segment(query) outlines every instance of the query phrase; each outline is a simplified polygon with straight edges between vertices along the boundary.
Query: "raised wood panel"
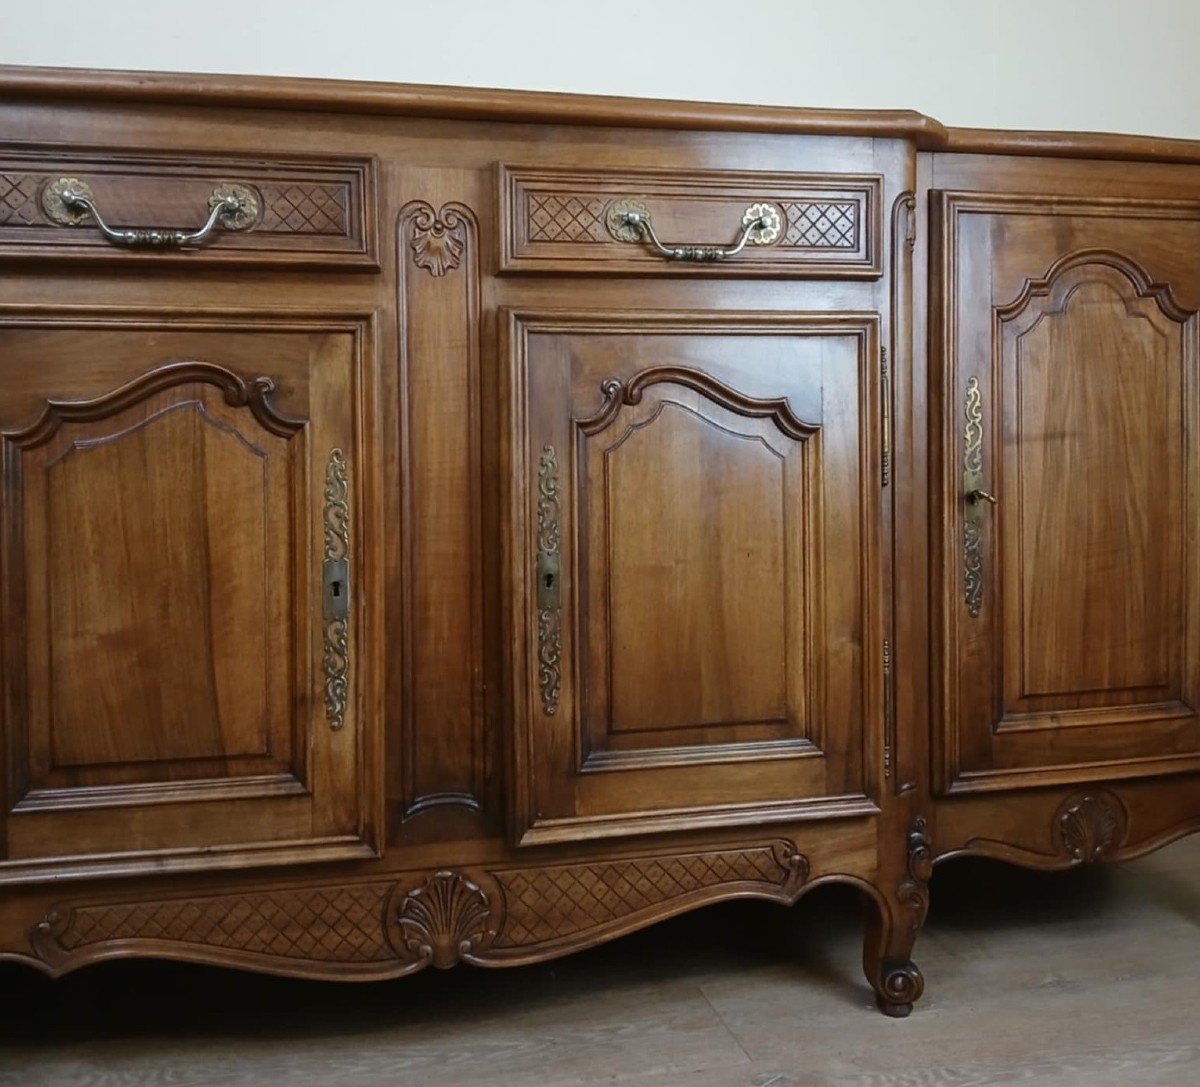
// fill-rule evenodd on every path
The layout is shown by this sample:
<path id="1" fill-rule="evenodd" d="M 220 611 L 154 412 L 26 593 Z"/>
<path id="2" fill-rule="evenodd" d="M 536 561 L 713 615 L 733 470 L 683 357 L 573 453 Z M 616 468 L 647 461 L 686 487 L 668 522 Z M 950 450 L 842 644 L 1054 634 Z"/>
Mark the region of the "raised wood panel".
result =
<path id="1" fill-rule="evenodd" d="M 795 604 L 786 590 L 796 512 L 805 506 L 787 469 L 788 452 L 771 446 L 772 435 L 737 429 L 715 412 L 706 415 L 700 395 L 644 398 L 640 414 L 599 455 L 587 489 L 602 488 L 604 516 L 596 527 L 603 558 L 596 580 L 601 594 L 612 602 L 609 643 L 612 731 L 653 732 L 663 729 L 704 728 L 758 720 L 774 722 L 785 717 L 787 704 L 787 618 Z M 693 684 L 673 687 L 660 683 L 663 676 L 685 674 L 701 659 L 707 666 Z"/>
<path id="2" fill-rule="evenodd" d="M 698 170 L 581 170 L 500 165 L 501 271 L 511 273 L 585 273 L 593 275 L 647 274 L 736 277 L 748 275 L 818 276 L 822 278 L 876 278 L 882 275 L 881 214 L 882 178 L 850 174 L 783 174 Z M 747 207 L 762 202 L 773 204 L 781 219 L 778 239 L 770 245 L 750 245 L 728 260 L 707 264 L 670 262 L 641 242 L 624 242 L 612 234 L 606 218 L 613 203 L 625 198 L 643 202 L 663 244 L 733 245 Z"/>
<path id="3" fill-rule="evenodd" d="M 1139 270 L 1114 256 L 1110 265 L 1084 256 L 1053 270 L 1046 295 L 1022 299 L 1000 312 L 1004 452 L 999 469 L 1004 483 L 1013 485 L 1013 514 L 1005 519 L 1002 566 L 1019 576 L 1003 584 L 1005 621 L 1018 639 L 1019 652 L 1006 661 L 1003 729 L 1016 715 L 1135 702 L 1179 701 L 1186 593 L 1180 593 L 1188 501 L 1184 488 L 1183 405 L 1193 330 L 1137 291 Z"/>
<path id="4" fill-rule="evenodd" d="M 0 881 L 71 877 L 102 871 L 287 862 L 301 843 L 325 858 L 369 854 L 370 790 L 357 761 L 366 734 L 358 715 L 357 630 L 347 629 L 340 678 L 331 673 L 330 626 L 322 620 L 322 542 L 330 513 L 326 463 L 344 462 L 360 497 L 356 398 L 370 395 L 358 324 L 228 320 L 87 317 L 65 314 L 0 318 L 0 345 L 12 380 L 0 398 L 4 714 L 6 815 Z M 368 551 L 348 524 L 351 570 Z M 73 371 L 81 357 L 96 361 L 84 374 Z"/>
<path id="5" fill-rule="evenodd" d="M 946 486 L 943 496 L 955 531 L 944 554 L 949 661 L 941 786 L 954 792 L 1188 768 L 1200 764 L 1200 679 L 1192 650 L 1200 633 L 1200 561 L 1192 528 L 1200 468 L 1195 404 L 1200 322 L 1176 297 L 1195 294 L 1196 276 L 1167 284 L 1154 280 L 1154 260 L 1184 234 L 1200 239 L 1200 209 L 1188 205 L 998 198 L 952 193 L 940 195 L 944 271 L 953 299 L 944 319 Z M 973 485 L 995 494 L 995 506 L 964 500 Z"/>
<path id="6" fill-rule="evenodd" d="M 869 808 L 865 770 L 878 713 L 872 669 L 883 646 L 875 607 L 878 473 L 877 328 L 871 315 L 824 318 L 767 314 L 613 314 L 544 312 L 511 314 L 508 323 L 513 419 L 514 660 L 519 664 L 516 830 L 522 843 L 631 833 L 658 828 Z M 558 579 L 555 592 L 529 582 L 536 577 Z"/>
<path id="7" fill-rule="evenodd" d="M 260 156 L 135 154 L 120 149 L 52 150 L 9 150 L 0 155 L 0 256 L 7 258 L 85 257 L 124 261 L 238 263 L 378 270 L 375 160 L 367 155 L 341 158 L 278 156 L 265 163 Z M 47 187 L 64 177 L 77 179 L 89 187 L 99 211 L 110 226 L 196 230 L 210 213 L 209 199 L 215 187 L 233 183 L 249 188 L 258 206 L 252 222 L 242 230 L 218 230 L 205 247 L 173 253 L 119 248 L 106 241 L 89 217 L 74 225 L 57 222 L 47 211 L 44 197 Z"/>
<path id="8" fill-rule="evenodd" d="M 288 482 L 278 451 L 269 453 L 236 427 L 240 420 L 212 387 L 184 384 L 97 423 L 65 427 L 35 455 L 27 452 L 19 463 L 27 495 L 26 517 L 28 574 L 31 606 L 30 637 L 46 682 L 47 769 L 267 754 L 269 728 L 281 715 L 287 721 L 292 679 L 281 666 L 290 658 L 288 557 L 294 543 L 278 528 L 287 524 Z M 257 669 L 244 668 L 242 661 L 262 661 Z"/>
<path id="9" fill-rule="evenodd" d="M 580 625 L 585 683 L 582 769 L 642 765 L 663 759 L 728 757 L 713 746 L 781 741 L 773 750 L 814 749 L 815 661 L 821 660 L 820 599 L 810 578 L 821 568 L 822 526 L 816 512 L 822 485 L 819 429 L 795 418 L 785 404 L 763 416 L 765 401 L 748 402 L 699 371 L 674 366 L 643 370 L 629 386 L 610 386 L 600 414 L 579 424 L 575 458 L 579 467 L 580 577 L 586 611 Z"/>

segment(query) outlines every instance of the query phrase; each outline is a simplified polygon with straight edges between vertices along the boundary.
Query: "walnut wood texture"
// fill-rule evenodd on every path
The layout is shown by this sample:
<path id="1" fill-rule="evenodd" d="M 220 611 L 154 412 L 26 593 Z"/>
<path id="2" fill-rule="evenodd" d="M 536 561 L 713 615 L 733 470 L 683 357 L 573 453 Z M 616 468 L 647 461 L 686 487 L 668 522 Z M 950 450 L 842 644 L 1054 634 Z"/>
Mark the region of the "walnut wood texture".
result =
<path id="1" fill-rule="evenodd" d="M 83 257 L 125 263 L 141 261 L 341 267 L 377 270 L 376 201 L 375 159 L 363 155 L 336 159 L 278 156 L 265 164 L 259 156 L 239 155 L 79 153 L 57 149 L 5 156 L 0 178 L 0 253 L 5 259 Z M 88 216 L 64 224 L 49 214 L 44 197 L 46 185 L 66 176 L 87 185 L 102 216 L 111 225 L 195 230 L 209 213 L 209 199 L 215 188 L 235 183 L 250 191 L 256 206 L 248 224 L 232 230 L 219 229 L 221 243 L 196 250 L 168 253 L 114 247 L 103 239 Z"/>
<path id="2" fill-rule="evenodd" d="M 856 886 L 868 908 L 863 965 L 883 1011 L 906 1015 L 925 985 L 912 959 L 935 860 L 972 852 L 1048 868 L 1135 856 L 1200 827 L 1195 545 L 1198 181 L 1195 145 L 1122 138 L 960 137 L 1012 155 L 930 153 L 959 139 L 920 115 L 779 110 L 302 81 L 8 71 L 0 74 L 0 450 L 0 681 L 3 685 L 0 954 L 56 974 L 106 957 L 159 955 L 311 977 L 380 978 L 457 964 L 507 965 L 560 955 L 722 898 L 756 895 L 785 905 L 825 881 Z M 61 175 L 83 179 L 117 226 L 193 227 L 214 184 L 245 184 L 261 198 L 256 224 L 178 253 L 113 248 L 88 221 L 67 227 L 44 218 L 42 192 Z M 780 238 L 713 264 L 666 260 L 608 230 L 608 209 L 618 199 L 640 199 L 669 243 L 731 243 L 750 202 L 780 210 Z M 999 504 L 963 502 L 964 471 Z"/>
<path id="3" fill-rule="evenodd" d="M 935 680 L 934 787 L 947 798 L 937 806 L 937 856 L 981 853 L 1034 867 L 1055 868 L 1140 855 L 1200 826 L 1196 772 L 1200 738 L 1193 647 L 1197 636 L 1195 396 L 1200 282 L 1188 253 L 1200 238 L 1194 172 L 1180 168 L 940 155 L 929 162 L 931 366 L 939 484 L 935 493 L 935 547 L 943 668 Z M 984 487 L 998 499 L 980 515 L 975 573 L 970 574 L 964 472 L 967 445 L 966 396 L 973 381 L 979 394 L 978 463 Z M 976 582 L 977 614 L 972 616 L 967 580 Z"/>
<path id="4" fill-rule="evenodd" d="M 1160 255 L 1200 243 L 1200 206 L 1182 202 L 935 193 L 947 290 L 943 324 L 945 510 L 961 526 L 946 548 L 942 599 L 946 620 L 948 659 L 954 662 L 946 693 L 941 787 L 956 792 L 1111 775 L 1114 765 L 1139 773 L 1200 768 L 1200 693 L 1192 647 L 1200 634 L 1200 591 L 1194 527 L 1200 451 L 1196 447 L 1197 317 L 1180 299 L 1197 298 L 1200 281 L 1193 268 L 1165 268 Z M 970 459 L 997 503 L 984 511 L 962 497 Z"/>
<path id="5" fill-rule="evenodd" d="M 77 310 L 0 316 L 7 383 L 3 402 L 3 540 L 6 779 L 6 847 L 0 881 L 108 871 L 294 862 L 309 847 L 322 856 L 368 856 L 374 851 L 362 804 L 368 793 L 358 761 L 363 728 L 353 706 L 339 735 L 330 735 L 312 658 L 323 652 L 319 572 L 311 562 L 323 533 L 320 488 L 329 449 L 355 449 L 351 408 L 362 381 L 362 325 L 343 320 L 306 323 L 261 315 L 217 321 L 125 315 L 113 308 L 86 317 Z"/>
<path id="6" fill-rule="evenodd" d="M 864 722 L 876 719 L 882 636 L 870 599 L 876 595 L 879 480 L 878 331 L 874 318 L 750 313 L 716 313 L 507 312 L 506 350 L 511 368 L 513 654 L 519 670 L 513 832 L 521 843 L 568 840 L 724 821 L 872 811 L 865 767 L 873 748 Z M 533 560 L 549 516 L 561 550 L 554 605 L 547 610 Z M 553 510 L 546 512 L 538 465 L 550 453 L 560 465 Z"/>
<path id="7" fill-rule="evenodd" d="M 780 236 L 772 245 L 749 245 L 736 261 L 696 265 L 690 274 L 727 277 L 796 275 L 824 278 L 873 278 L 881 275 L 881 178 L 844 175 L 769 175 L 759 172 L 591 171 L 526 168 L 503 163 L 500 172 L 500 200 L 506 229 L 502 237 L 501 272 L 581 273 L 595 275 L 676 274 L 676 269 L 640 239 L 626 241 L 614 236 L 608 213 L 615 200 L 634 200 L 644 206 L 658 234 L 665 239 L 728 245 L 737 235 L 747 208 L 766 202 L 780 215 Z"/>

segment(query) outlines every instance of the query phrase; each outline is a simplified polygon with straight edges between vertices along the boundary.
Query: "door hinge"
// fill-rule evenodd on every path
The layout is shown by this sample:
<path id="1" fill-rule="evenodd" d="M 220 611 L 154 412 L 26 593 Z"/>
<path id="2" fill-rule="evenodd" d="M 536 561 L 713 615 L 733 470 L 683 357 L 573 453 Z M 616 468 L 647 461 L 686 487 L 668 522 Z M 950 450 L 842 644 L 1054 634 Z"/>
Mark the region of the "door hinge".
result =
<path id="1" fill-rule="evenodd" d="M 886 347 L 880 346 L 880 353 L 881 438 L 881 486 L 888 487 L 891 481 L 891 457 L 892 435 L 891 403 L 892 399 L 890 366 Z"/>
<path id="2" fill-rule="evenodd" d="M 895 740 L 894 731 L 893 696 L 892 659 L 890 641 L 885 638 L 883 642 L 883 659 L 882 663 L 883 679 L 883 700 L 884 734 L 883 765 L 885 778 L 890 778 L 892 773 L 894 744 Z"/>

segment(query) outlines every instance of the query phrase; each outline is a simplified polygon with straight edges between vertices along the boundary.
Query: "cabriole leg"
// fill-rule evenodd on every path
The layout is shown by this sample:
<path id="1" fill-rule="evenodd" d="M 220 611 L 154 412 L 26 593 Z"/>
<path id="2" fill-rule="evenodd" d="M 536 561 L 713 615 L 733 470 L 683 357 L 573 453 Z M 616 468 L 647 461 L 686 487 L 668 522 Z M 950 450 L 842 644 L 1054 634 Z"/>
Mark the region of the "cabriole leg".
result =
<path id="1" fill-rule="evenodd" d="M 932 869 L 932 854 L 926 820 L 918 816 L 909 829 L 907 870 L 893 891 L 873 898 L 866 929 L 864 948 L 864 970 L 875 991 L 878 1006 L 884 1014 L 894 1017 L 907 1017 L 925 989 L 923 975 L 912 960 L 913 948 L 928 911 L 929 899 L 928 884 Z"/>

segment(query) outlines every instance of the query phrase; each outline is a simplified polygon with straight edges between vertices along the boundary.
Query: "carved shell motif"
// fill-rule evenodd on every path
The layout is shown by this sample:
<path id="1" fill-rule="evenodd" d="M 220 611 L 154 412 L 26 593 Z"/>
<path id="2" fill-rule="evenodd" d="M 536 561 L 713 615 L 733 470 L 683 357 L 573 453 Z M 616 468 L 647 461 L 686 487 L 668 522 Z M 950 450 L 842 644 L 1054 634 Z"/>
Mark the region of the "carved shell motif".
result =
<path id="1" fill-rule="evenodd" d="M 1054 842 L 1059 853 L 1078 864 L 1106 860 L 1124 844 L 1128 826 L 1128 813 L 1120 799 L 1112 793 L 1103 791 L 1076 794 L 1065 800 L 1056 813 L 1053 828 Z"/>
<path id="2" fill-rule="evenodd" d="M 467 220 L 459 206 L 452 204 L 443 205 L 437 213 L 432 206 L 422 201 L 415 205 L 415 212 L 409 220 L 409 244 L 414 264 L 436 277 L 441 277 L 460 266 L 467 243 Z"/>
<path id="3" fill-rule="evenodd" d="M 470 961 L 474 949 L 495 935 L 488 925 L 490 910 L 489 897 L 479 886 L 460 874 L 444 870 L 433 873 L 423 885 L 409 891 L 404 897 L 395 916 L 394 942 L 401 953 L 439 969 L 447 969 L 465 960 Z"/>

